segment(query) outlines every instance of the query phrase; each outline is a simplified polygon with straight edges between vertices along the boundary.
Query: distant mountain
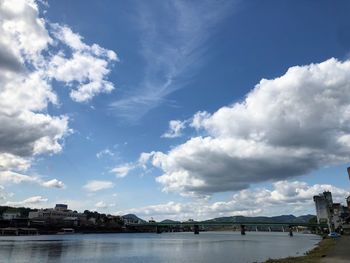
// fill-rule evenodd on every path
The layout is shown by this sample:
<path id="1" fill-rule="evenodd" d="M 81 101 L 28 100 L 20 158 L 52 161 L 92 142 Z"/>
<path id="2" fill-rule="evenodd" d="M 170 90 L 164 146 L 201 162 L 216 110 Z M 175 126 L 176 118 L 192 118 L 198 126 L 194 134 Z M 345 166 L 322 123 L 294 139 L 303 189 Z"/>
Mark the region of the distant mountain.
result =
<path id="1" fill-rule="evenodd" d="M 291 215 L 281 215 L 279 216 L 267 217 L 263 216 L 253 217 L 238 216 L 222 217 L 206 220 L 203 221 L 208 222 L 246 222 L 246 223 L 253 222 L 258 222 L 262 223 L 267 222 L 282 222 L 305 223 L 309 222 L 309 220 L 316 217 L 315 215 L 304 215 L 296 217 L 297 216 Z M 140 218 L 134 214 L 129 214 L 121 216 L 125 219 L 135 222 L 139 222 L 139 221 L 143 223 L 147 221 L 145 220 Z M 178 223 L 181 221 L 176 221 L 168 219 L 164 219 L 166 220 L 161 221 L 161 223 Z"/>
<path id="2" fill-rule="evenodd" d="M 140 222 L 144 222 L 142 223 L 146 222 L 146 221 L 140 218 L 134 214 L 127 214 L 122 216 L 123 218 L 129 220 L 129 221 Z"/>
<path id="3" fill-rule="evenodd" d="M 176 221 L 168 219 L 166 219 L 160 222 L 161 223 L 180 223 L 180 221 Z"/>
<path id="4" fill-rule="evenodd" d="M 307 223 L 310 219 L 316 217 L 313 215 L 304 215 L 296 217 L 297 216 L 291 215 L 280 215 L 282 216 L 265 217 L 261 216 L 257 217 L 234 216 L 226 217 L 221 217 L 208 220 L 205 221 L 210 222 L 222 222 L 226 221 L 237 222 L 262 222 L 260 223 L 269 222 L 290 222 Z"/>

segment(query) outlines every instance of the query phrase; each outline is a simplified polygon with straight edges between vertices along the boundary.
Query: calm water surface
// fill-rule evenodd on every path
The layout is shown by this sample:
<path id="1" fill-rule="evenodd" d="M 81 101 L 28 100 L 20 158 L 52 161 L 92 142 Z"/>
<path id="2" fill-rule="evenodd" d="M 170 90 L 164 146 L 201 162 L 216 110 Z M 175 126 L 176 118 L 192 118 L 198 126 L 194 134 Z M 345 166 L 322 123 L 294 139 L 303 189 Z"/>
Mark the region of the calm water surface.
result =
<path id="1" fill-rule="evenodd" d="M 242 236 L 237 232 L 201 232 L 198 236 L 191 233 L 169 233 L 155 234 L 151 233 L 135 234 L 107 234 L 38 236 L 22 237 L 0 237 L 0 262 L 62 262 L 66 263 L 91 262 L 100 262 L 106 263 L 115 262 L 138 263 L 176 262 L 180 263 L 189 262 L 211 263 L 228 262 L 240 263 L 256 261 L 260 262 L 269 258 L 276 258 L 299 255 L 314 247 L 320 240 L 319 236 L 303 234 L 296 234 L 292 238 L 285 233 L 247 232 L 247 236 Z"/>

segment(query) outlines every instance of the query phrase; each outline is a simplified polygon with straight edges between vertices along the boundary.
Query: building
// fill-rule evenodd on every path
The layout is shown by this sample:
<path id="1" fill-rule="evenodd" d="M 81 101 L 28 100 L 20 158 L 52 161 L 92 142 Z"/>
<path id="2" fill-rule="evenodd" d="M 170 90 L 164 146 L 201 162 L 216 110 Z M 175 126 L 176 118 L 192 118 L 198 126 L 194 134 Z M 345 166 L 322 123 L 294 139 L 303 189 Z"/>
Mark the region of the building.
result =
<path id="1" fill-rule="evenodd" d="M 343 211 L 342 206 L 340 203 L 333 203 L 332 210 L 330 211 L 334 212 L 332 214 L 332 221 L 334 225 L 335 230 L 336 229 L 340 226 L 342 225 L 342 220 L 341 216 Z"/>
<path id="2" fill-rule="evenodd" d="M 64 204 L 56 204 L 54 209 L 57 211 L 67 211 L 68 209 L 68 205 Z"/>
<path id="3" fill-rule="evenodd" d="M 330 209 L 333 203 L 331 202 L 330 204 L 330 201 L 332 201 L 331 193 L 329 192 L 325 192 L 323 193 L 313 197 L 313 199 L 315 203 L 317 218 L 317 222 L 320 223 L 329 223 L 329 220 L 331 216 L 330 211 L 332 209 Z"/>
<path id="4" fill-rule="evenodd" d="M 346 199 L 348 210 L 349 208 L 349 213 L 350 211 L 350 197 L 349 195 Z"/>
<path id="5" fill-rule="evenodd" d="M 21 216 L 20 212 L 16 211 L 6 211 L 2 214 L 2 218 L 5 220 L 11 220 L 16 219 L 21 217 Z"/>
<path id="6" fill-rule="evenodd" d="M 333 203 L 332 194 L 328 191 L 323 192 L 323 193 L 313 197 L 315 204 L 317 216 L 317 223 L 327 223 L 329 227 L 329 231 L 333 231 L 341 227 L 345 221 L 349 214 L 348 209 L 339 203 Z M 348 197 L 347 201 L 350 201 Z"/>
<path id="7" fill-rule="evenodd" d="M 86 215 L 81 213 L 77 213 L 76 211 L 69 210 L 67 205 L 63 204 L 56 204 L 55 208 L 51 209 L 42 209 L 35 211 L 29 212 L 28 218 L 32 220 L 39 220 L 48 222 L 52 223 L 56 223 L 60 222 L 62 223 L 66 222 L 70 222 L 75 225 L 85 223 L 87 219 L 86 220 Z"/>

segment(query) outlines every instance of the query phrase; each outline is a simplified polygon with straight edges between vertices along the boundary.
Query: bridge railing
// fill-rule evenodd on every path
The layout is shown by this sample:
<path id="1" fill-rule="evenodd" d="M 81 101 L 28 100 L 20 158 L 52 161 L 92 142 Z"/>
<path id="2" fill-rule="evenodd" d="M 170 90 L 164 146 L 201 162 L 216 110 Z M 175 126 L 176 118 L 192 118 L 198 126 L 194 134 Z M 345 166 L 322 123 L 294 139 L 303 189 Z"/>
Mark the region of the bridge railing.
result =
<path id="1" fill-rule="evenodd" d="M 257 226 L 283 226 L 290 227 L 288 226 L 294 227 L 298 226 L 309 227 L 318 227 L 325 228 L 329 226 L 326 224 L 309 223 L 301 222 L 251 222 L 229 221 L 224 221 L 220 222 L 212 221 L 192 221 L 188 222 L 147 222 L 139 224 L 135 223 L 127 225 L 136 226 L 192 226 L 196 225 L 205 226 L 230 226 L 234 225 Z"/>

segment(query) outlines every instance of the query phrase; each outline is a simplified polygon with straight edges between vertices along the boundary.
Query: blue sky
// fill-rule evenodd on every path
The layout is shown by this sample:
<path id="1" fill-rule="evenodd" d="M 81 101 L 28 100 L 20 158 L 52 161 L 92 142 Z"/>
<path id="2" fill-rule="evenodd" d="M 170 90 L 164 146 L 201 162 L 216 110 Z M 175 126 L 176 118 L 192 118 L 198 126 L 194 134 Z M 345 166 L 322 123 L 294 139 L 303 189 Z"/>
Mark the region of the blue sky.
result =
<path id="1" fill-rule="evenodd" d="M 349 191 L 349 181 L 346 172 L 350 154 L 349 113 L 350 66 L 348 61 L 350 44 L 349 2 L 345 1 L 218 1 L 103 1 L 65 1 L 39 2 L 22 0 L 16 7 L 7 0 L 0 4 L 1 29 L 0 76 L 1 120 L 0 139 L 0 204 L 36 207 L 51 207 L 58 202 L 66 202 L 73 209 L 82 210 L 87 209 L 116 214 L 135 213 L 145 218 L 199 219 L 227 215 L 265 215 L 314 213 L 312 195 L 331 189 L 336 200 L 343 202 Z"/>

